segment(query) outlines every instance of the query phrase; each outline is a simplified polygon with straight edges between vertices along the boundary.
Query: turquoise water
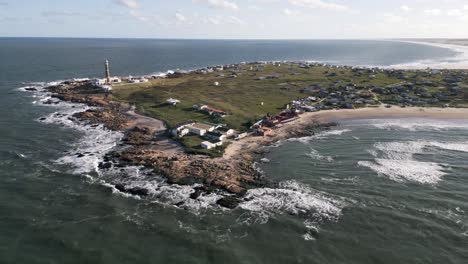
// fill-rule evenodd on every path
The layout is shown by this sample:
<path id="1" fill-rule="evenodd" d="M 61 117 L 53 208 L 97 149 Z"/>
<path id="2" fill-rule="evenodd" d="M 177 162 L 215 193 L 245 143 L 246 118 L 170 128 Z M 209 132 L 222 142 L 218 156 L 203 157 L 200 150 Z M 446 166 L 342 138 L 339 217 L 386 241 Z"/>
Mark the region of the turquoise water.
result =
<path id="1" fill-rule="evenodd" d="M 91 77 L 101 75 L 102 61 L 109 57 L 115 75 L 144 74 L 179 68 L 188 69 L 209 65 L 245 61 L 295 59 L 325 61 L 343 64 L 392 65 L 427 59 L 442 60 L 455 54 L 449 50 L 403 43 L 366 41 L 204 41 L 142 40 L 25 39 L 0 39 L 0 257 L 0 263 L 433 263 L 465 263 L 468 256 L 468 177 L 468 120 L 451 121 L 419 119 L 345 121 L 333 130 L 314 137 L 287 141 L 272 147 L 266 155 L 269 163 L 259 163 L 257 167 L 278 184 L 270 188 L 251 190 L 238 210 L 228 211 L 214 206 L 217 195 L 205 196 L 195 200 L 188 198 L 193 187 L 170 186 L 162 179 L 137 168 L 106 172 L 95 170 L 96 164 L 107 151 L 115 146 L 121 134 L 68 122 L 67 116 L 84 107 L 65 104 L 45 106 L 40 103 L 48 97 L 41 93 L 26 93 L 21 87 L 44 87 L 47 82 L 76 77 Z M 120 181 L 151 189 L 151 197 L 143 200 L 113 192 L 106 183 Z M 89 153 L 79 159 L 76 152 Z M 184 205 L 181 209 L 173 205 L 182 201 Z"/>

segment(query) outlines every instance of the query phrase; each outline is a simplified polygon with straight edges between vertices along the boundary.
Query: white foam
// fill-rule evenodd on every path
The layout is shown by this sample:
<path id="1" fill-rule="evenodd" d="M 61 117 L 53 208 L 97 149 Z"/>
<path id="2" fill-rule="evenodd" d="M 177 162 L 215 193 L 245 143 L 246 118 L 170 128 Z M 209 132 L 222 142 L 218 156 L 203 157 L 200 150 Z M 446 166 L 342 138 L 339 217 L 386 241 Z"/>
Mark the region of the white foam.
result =
<path id="1" fill-rule="evenodd" d="M 374 120 L 370 120 L 370 125 L 377 128 L 381 129 L 392 130 L 396 130 L 421 131 L 435 130 L 436 131 L 454 129 L 459 129 L 468 130 L 468 120 L 451 120 L 429 119 L 431 120 L 423 119 L 419 119 L 407 118 L 405 119 L 398 119 Z"/>
<path id="2" fill-rule="evenodd" d="M 432 146 L 440 149 L 453 151 L 462 152 L 468 152 L 468 143 L 460 142 L 455 142 L 457 143 L 451 142 L 428 142 L 427 144 L 430 146 Z"/>
<path id="3" fill-rule="evenodd" d="M 180 185 L 168 183 L 166 179 L 162 177 L 154 175 L 151 170 L 136 166 L 128 166 L 124 168 L 114 168 L 107 170 L 99 171 L 101 184 L 112 187 L 113 191 L 129 197 L 138 197 L 120 192 L 114 186 L 109 184 L 109 182 L 123 184 L 127 189 L 134 188 L 140 188 L 148 190 L 148 199 L 153 202 L 172 206 L 177 204 L 181 208 L 187 209 L 194 213 L 200 213 L 201 209 L 216 208 L 220 207 L 215 203 L 221 198 L 224 192 L 207 194 L 202 193 L 197 199 L 193 199 L 189 196 L 194 192 L 196 187 L 201 187 L 197 184 L 191 185 Z"/>
<path id="4" fill-rule="evenodd" d="M 299 138 L 293 138 L 286 140 L 290 142 L 292 141 L 296 141 L 304 143 L 308 143 L 313 140 L 321 139 L 325 139 L 330 137 L 331 136 L 339 136 L 345 133 L 351 132 L 353 130 L 349 129 L 344 129 L 340 130 L 335 130 L 323 131 L 316 134 L 312 136 L 303 137 Z"/>
<path id="5" fill-rule="evenodd" d="M 248 221 L 244 220 L 245 224 L 255 222 L 266 223 L 270 218 L 278 214 L 300 214 L 306 216 L 308 221 L 309 225 L 316 225 L 324 221 L 337 221 L 345 204 L 343 200 L 315 190 L 304 184 L 292 180 L 279 183 L 279 188 L 261 188 L 248 190 L 244 201 L 239 206 L 243 209 L 252 213 L 251 215 L 254 219 L 248 218 Z"/>
<path id="6" fill-rule="evenodd" d="M 380 175 L 384 175 L 395 181 L 411 181 L 426 184 L 435 184 L 439 182 L 444 175 L 446 175 L 446 165 L 432 162 L 415 161 L 414 155 L 424 153 L 426 148 L 437 145 L 444 145 L 439 142 L 419 141 L 411 141 L 409 142 L 399 142 L 377 143 L 374 146 L 375 150 L 370 150 L 369 153 L 375 157 L 374 161 L 359 161 L 358 165 L 370 168 L 371 169 Z"/>
<path id="7" fill-rule="evenodd" d="M 405 180 L 412 181 L 424 184 L 435 184 L 440 181 L 442 176 L 446 174 L 443 170 L 443 167 L 436 163 L 425 162 L 421 162 L 413 160 L 399 160 L 379 159 L 375 159 L 375 162 L 361 161 L 358 162 L 359 165 L 367 167 L 382 175 L 387 175 L 391 179 L 395 181 L 401 181 Z"/>
<path id="8" fill-rule="evenodd" d="M 80 174 L 87 173 L 96 172 L 99 162 L 103 159 L 104 155 L 114 148 L 123 136 L 121 132 L 112 131 L 107 129 L 102 125 L 93 126 L 71 120 L 71 117 L 76 113 L 85 111 L 92 108 L 82 104 L 76 104 L 64 102 L 60 102 L 59 104 L 47 105 L 57 109 L 58 111 L 52 113 L 45 117 L 38 119 L 42 122 L 48 124 L 56 124 L 82 132 L 82 137 L 76 142 L 72 144 L 72 151 L 55 161 L 57 164 L 65 164 L 73 166 L 72 173 Z M 48 100 L 48 95 L 42 100 Z"/>
<path id="9" fill-rule="evenodd" d="M 429 68 L 436 69 L 468 69 L 468 46 L 448 44 L 432 43 L 425 42 L 407 41 L 403 41 L 405 42 L 442 48 L 449 49 L 456 52 L 456 56 L 442 58 L 438 59 L 432 59 L 420 60 L 407 63 L 398 64 L 382 67 L 385 68 L 410 69 L 425 69 Z"/>
<path id="10" fill-rule="evenodd" d="M 310 152 L 305 155 L 309 157 L 312 159 L 322 161 L 332 162 L 334 160 L 333 157 L 329 156 L 325 156 L 321 155 L 318 151 L 312 148 L 310 148 Z"/>

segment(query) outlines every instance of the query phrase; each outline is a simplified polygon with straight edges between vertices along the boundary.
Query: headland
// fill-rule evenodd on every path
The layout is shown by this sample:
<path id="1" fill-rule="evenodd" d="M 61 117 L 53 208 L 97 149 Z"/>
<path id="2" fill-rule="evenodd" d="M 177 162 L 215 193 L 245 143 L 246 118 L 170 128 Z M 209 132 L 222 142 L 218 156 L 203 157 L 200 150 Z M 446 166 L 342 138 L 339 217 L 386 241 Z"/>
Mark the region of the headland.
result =
<path id="1" fill-rule="evenodd" d="M 202 184 L 193 194 L 194 199 L 202 193 L 222 190 L 231 194 L 220 200 L 219 204 L 233 209 L 237 204 L 238 200 L 248 189 L 271 184 L 253 165 L 261 156 L 263 148 L 275 142 L 293 137 L 309 136 L 321 130 L 330 128 L 337 122 L 347 119 L 420 117 L 443 118 L 468 118 L 468 74 L 466 70 L 405 70 L 333 66 L 313 63 L 295 62 L 256 62 L 211 67 L 185 72 L 170 72 L 163 76 L 152 76 L 121 78 L 108 78 L 104 80 L 70 80 L 45 89 L 54 97 L 45 104 L 54 104 L 59 100 L 88 105 L 92 109 L 73 115 L 73 121 L 94 124 L 104 124 L 105 128 L 124 132 L 123 147 L 108 153 L 99 165 L 100 169 L 133 165 L 144 166 L 165 177 L 173 184 Z M 115 182 L 115 186 L 119 191 L 141 196 L 149 195 L 145 189 L 129 187 Z"/>

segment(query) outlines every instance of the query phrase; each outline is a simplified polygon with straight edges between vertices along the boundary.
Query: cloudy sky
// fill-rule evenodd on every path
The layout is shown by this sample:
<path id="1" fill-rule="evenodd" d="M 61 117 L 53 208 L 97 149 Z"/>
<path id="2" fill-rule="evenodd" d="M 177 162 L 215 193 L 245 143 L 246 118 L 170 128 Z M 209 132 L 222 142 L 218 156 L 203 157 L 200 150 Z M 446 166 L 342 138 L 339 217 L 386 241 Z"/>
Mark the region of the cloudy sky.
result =
<path id="1" fill-rule="evenodd" d="M 76 37 L 151 38 L 203 38 L 268 39 L 322 39 L 365 38 L 468 38 L 468 0 L 276 0 L 78 0 L 0 0 L 0 36 Z"/>

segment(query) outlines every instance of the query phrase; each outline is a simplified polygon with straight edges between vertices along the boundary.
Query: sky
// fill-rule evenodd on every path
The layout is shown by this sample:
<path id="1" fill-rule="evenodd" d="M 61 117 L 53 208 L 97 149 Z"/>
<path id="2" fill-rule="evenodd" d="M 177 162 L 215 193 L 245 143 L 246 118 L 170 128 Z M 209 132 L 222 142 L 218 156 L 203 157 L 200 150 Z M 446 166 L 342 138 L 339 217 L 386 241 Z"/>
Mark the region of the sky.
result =
<path id="1" fill-rule="evenodd" d="M 199 39 L 370 39 L 393 38 L 468 38 L 468 0 L 305 0 L 140 0 L 0 0 L 0 37 L 81 37 L 104 38 L 176 38 Z"/>

